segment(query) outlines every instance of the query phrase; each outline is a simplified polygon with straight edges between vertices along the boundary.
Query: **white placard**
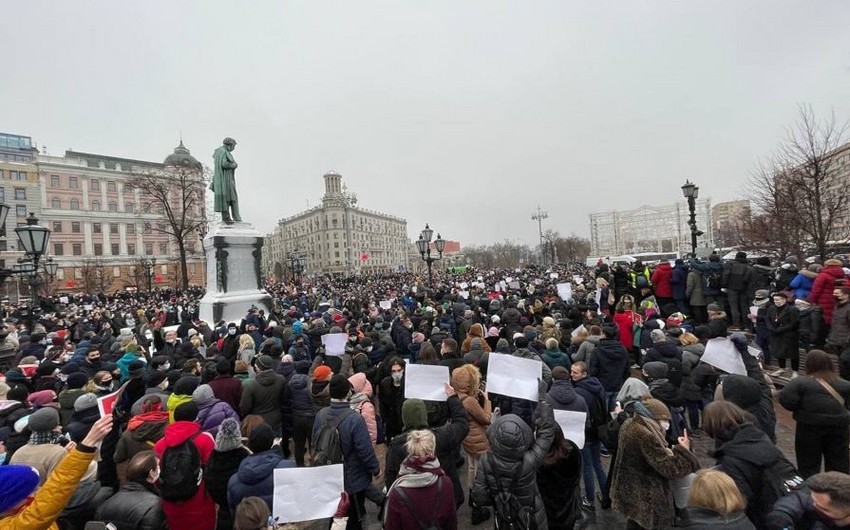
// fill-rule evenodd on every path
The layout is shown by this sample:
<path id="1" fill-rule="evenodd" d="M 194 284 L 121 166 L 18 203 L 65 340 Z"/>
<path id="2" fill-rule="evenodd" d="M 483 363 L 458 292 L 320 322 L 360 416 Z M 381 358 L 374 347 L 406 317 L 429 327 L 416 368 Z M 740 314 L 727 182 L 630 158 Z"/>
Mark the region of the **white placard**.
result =
<path id="1" fill-rule="evenodd" d="M 498 283 L 497 282 L 494 286 L 494 290 L 498 292 L 499 291 L 501 291 L 501 285 Z"/>
<path id="2" fill-rule="evenodd" d="M 483 276 L 479 275 L 478 277 L 477 275 L 477 281 L 479 282 L 483 282 Z"/>
<path id="3" fill-rule="evenodd" d="M 488 360 L 487 387 L 488 392 L 535 401 L 539 400 L 539 386 L 538 382 L 542 377 L 542 362 L 535 360 L 516 357 L 512 355 L 491 353 Z"/>
<path id="4" fill-rule="evenodd" d="M 499 282 L 502 291 L 506 291 L 507 289 L 507 285 L 506 281 L 503 280 Z"/>
<path id="5" fill-rule="evenodd" d="M 511 289 L 518 290 L 520 289 L 520 283 L 517 281 L 513 281 L 509 283 L 509 286 Z"/>
<path id="6" fill-rule="evenodd" d="M 558 283 L 557 286 L 558 295 L 562 300 L 566 301 L 572 298 L 572 287 L 570 283 Z"/>
<path id="7" fill-rule="evenodd" d="M 550 279 L 557 279 L 559 278 L 559 274 L 555 272 L 549 274 Z"/>
<path id="8" fill-rule="evenodd" d="M 516 273 L 520 273 L 521 272 L 521 268 L 516 268 L 515 271 Z"/>
<path id="9" fill-rule="evenodd" d="M 577 284 L 581 284 L 584 282 L 584 278 L 582 276 L 578 275 L 573 275 L 573 281 Z"/>
<path id="10" fill-rule="evenodd" d="M 84 303 L 83 308 L 86 311 L 91 311 L 93 307 L 93 305 L 91 304 L 85 304 Z"/>
<path id="11" fill-rule="evenodd" d="M 69 297 L 67 296 L 60 296 L 59 301 L 62 304 L 68 304 L 69 302 Z"/>
<path id="12" fill-rule="evenodd" d="M 758 306 L 750 306 L 749 310 L 751 315 L 754 317 L 757 317 L 759 308 Z"/>
<path id="13" fill-rule="evenodd" d="M 511 281 L 512 283 L 513 279 L 512 277 L 506 277 L 503 283 L 506 282 L 510 283 Z"/>
<path id="14" fill-rule="evenodd" d="M 458 295 L 465 300 L 469 298 L 469 291 L 465 291 L 460 291 L 459 290 Z"/>
<path id="15" fill-rule="evenodd" d="M 583 324 L 575 328 L 571 333 L 571 337 L 575 337 L 584 330 L 586 329 Z"/>
<path id="16" fill-rule="evenodd" d="M 347 334 L 343 333 L 324 334 L 321 338 L 322 342 L 325 348 L 326 355 L 337 356 L 342 356 L 345 351 L 345 345 L 348 338 Z"/>
<path id="17" fill-rule="evenodd" d="M 571 441 L 576 444 L 579 449 L 583 449 L 585 442 L 585 430 L 587 418 L 587 412 L 582 412 L 559 410 L 553 410 L 555 420 L 560 426 L 566 439 Z"/>
<path id="18" fill-rule="evenodd" d="M 388 300 L 384 300 L 379 302 L 379 306 L 383 309 L 386 310 L 391 309 L 392 305 L 392 301 Z"/>
<path id="19" fill-rule="evenodd" d="M 727 338 L 720 337 L 718 338 L 710 339 L 705 346 L 705 351 L 700 360 L 721 370 L 728 373 L 742 375 L 747 375 L 746 368 L 742 359 L 733 342 Z"/>
<path id="20" fill-rule="evenodd" d="M 762 352 L 763 351 L 758 348 L 752 346 L 748 346 L 748 353 L 754 357 L 758 358 L 761 354 Z"/>
<path id="21" fill-rule="evenodd" d="M 461 282 L 459 285 L 461 289 L 465 290 L 468 289 L 469 285 L 467 282 Z"/>
<path id="22" fill-rule="evenodd" d="M 273 509 L 271 514 L 281 522 L 300 522 L 333 517 L 337 509 L 344 486 L 343 464 L 325 466 L 294 468 L 274 469 Z"/>
<path id="23" fill-rule="evenodd" d="M 431 401 L 447 401 L 444 385 L 449 383 L 450 377 L 448 366 L 416 364 L 408 364 L 405 369 L 405 398 L 409 399 L 414 398 Z"/>

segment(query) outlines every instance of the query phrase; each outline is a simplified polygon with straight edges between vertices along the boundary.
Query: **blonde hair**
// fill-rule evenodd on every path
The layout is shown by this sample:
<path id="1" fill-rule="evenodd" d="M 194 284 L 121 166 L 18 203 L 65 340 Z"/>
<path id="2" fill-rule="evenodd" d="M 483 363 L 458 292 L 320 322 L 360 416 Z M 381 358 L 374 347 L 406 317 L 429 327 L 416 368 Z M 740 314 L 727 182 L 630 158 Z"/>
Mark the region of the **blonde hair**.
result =
<path id="1" fill-rule="evenodd" d="M 421 430 L 414 430 L 409 432 L 407 437 L 406 448 L 408 456 L 425 456 L 434 454 L 436 447 L 436 443 L 435 436 L 432 431 L 425 429 Z"/>
<path id="2" fill-rule="evenodd" d="M 252 336 L 246 333 L 239 336 L 239 348 L 240 350 L 248 348 L 255 349 L 255 344 L 254 340 Z"/>
<path id="3" fill-rule="evenodd" d="M 745 510 L 745 501 L 734 481 L 730 476 L 721 471 L 710 469 L 699 470 L 691 486 L 688 498 L 688 505 L 698 507 L 706 508 L 724 516 Z"/>
<path id="4" fill-rule="evenodd" d="M 558 347 L 558 343 L 557 339 L 553 338 L 548 338 L 545 343 L 546 348 L 549 349 L 557 349 Z"/>
<path id="5" fill-rule="evenodd" d="M 699 339 L 692 333 L 686 332 L 681 335 L 679 339 L 680 344 L 684 346 L 691 345 L 699 343 Z"/>

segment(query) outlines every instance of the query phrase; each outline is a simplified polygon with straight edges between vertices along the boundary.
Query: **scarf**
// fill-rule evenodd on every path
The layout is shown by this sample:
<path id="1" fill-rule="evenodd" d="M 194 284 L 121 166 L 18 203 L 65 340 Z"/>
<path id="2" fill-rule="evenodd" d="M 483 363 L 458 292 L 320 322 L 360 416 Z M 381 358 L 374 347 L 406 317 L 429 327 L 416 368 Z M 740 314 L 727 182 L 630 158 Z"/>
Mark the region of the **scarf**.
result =
<path id="1" fill-rule="evenodd" d="M 429 455 L 425 456 L 411 456 L 405 459 L 400 467 L 399 474 L 397 478 L 390 487 L 386 494 L 386 500 L 395 488 L 425 488 L 435 484 L 445 473 L 441 467 L 439 461 L 435 455 Z M 384 514 L 384 522 L 389 511 L 385 509 Z"/>
<path id="2" fill-rule="evenodd" d="M 159 422 L 168 421 L 169 417 L 169 413 L 166 411 L 152 411 L 146 413 L 140 414 L 133 417 L 129 420 L 128 427 L 129 430 L 134 430 L 146 422 Z"/>
<path id="3" fill-rule="evenodd" d="M 36 445 L 53 444 L 57 443 L 58 439 L 62 437 L 61 433 L 53 431 L 44 431 L 42 432 L 32 432 L 29 441 L 29 445 Z"/>

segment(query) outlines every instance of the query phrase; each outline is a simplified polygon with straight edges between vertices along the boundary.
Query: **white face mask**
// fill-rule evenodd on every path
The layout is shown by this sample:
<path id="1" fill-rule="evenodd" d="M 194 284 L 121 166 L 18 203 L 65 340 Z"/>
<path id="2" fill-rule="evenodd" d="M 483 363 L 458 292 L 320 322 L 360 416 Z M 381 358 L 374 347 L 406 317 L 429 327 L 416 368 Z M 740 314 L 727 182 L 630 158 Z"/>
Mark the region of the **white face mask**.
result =
<path id="1" fill-rule="evenodd" d="M 171 365 L 168 363 L 164 363 L 166 364 L 162 365 L 162 369 L 163 371 L 167 371 L 169 370 Z"/>
<path id="2" fill-rule="evenodd" d="M 670 426 L 670 422 L 666 420 L 660 420 L 659 423 L 663 431 L 666 432 L 669 430 Z"/>
<path id="3" fill-rule="evenodd" d="M 233 328 L 229 328 L 231 329 L 228 329 L 228 334 L 232 336 L 235 335 L 237 330 Z"/>

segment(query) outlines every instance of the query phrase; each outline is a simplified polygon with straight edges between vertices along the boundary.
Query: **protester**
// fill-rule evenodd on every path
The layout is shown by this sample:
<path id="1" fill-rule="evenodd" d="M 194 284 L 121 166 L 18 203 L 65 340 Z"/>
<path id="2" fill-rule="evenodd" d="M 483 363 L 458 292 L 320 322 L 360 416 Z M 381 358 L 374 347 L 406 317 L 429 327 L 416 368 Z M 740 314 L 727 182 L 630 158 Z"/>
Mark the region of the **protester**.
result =
<path id="1" fill-rule="evenodd" d="M 159 460 L 153 451 L 148 450 L 135 454 L 130 460 L 126 469 L 126 477 L 127 481 L 116 494 L 104 502 L 97 510 L 95 516 L 96 520 L 112 523 L 120 530 L 127 528 L 142 530 L 157 530 L 165 527 L 166 523 L 165 516 L 160 506 L 161 502 L 158 495 L 157 484 L 160 473 Z"/>
<path id="2" fill-rule="evenodd" d="M 685 510 L 683 527 L 695 530 L 711 530 L 719 528 L 733 530 L 753 530 L 757 528 L 747 517 L 743 510 L 746 504 L 734 481 L 727 475 L 720 470 L 699 470 L 690 488 L 688 499 L 688 506 Z"/>

